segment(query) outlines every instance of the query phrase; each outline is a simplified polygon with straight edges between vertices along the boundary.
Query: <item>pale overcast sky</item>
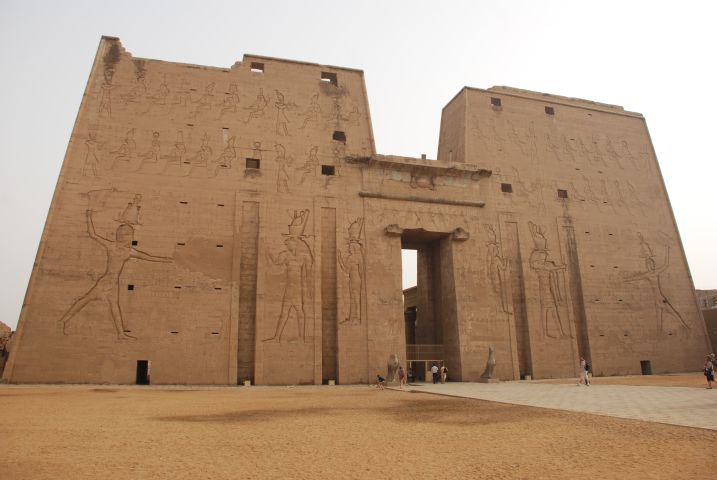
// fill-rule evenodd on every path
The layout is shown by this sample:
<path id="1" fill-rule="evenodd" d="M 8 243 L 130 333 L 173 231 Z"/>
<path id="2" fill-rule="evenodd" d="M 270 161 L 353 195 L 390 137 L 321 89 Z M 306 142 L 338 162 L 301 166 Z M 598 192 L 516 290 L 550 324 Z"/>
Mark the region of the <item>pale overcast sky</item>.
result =
<path id="1" fill-rule="evenodd" d="M 646 117 L 697 288 L 717 288 L 717 228 L 711 216 L 716 196 L 717 163 L 713 147 L 716 75 L 715 61 L 717 6 L 711 1 L 480 1 L 430 2 L 417 0 L 372 2 L 310 1 L 71 1 L 0 0 L 0 91 L 2 95 L 0 122 L 0 202 L 7 214 L 0 241 L 0 321 L 15 326 L 64 154 L 101 35 L 119 36 L 125 48 L 136 56 L 228 68 L 248 53 L 363 69 L 365 75 L 378 153 L 436 157 L 441 108 L 465 85 L 481 88 L 503 85 L 621 105 Z"/>

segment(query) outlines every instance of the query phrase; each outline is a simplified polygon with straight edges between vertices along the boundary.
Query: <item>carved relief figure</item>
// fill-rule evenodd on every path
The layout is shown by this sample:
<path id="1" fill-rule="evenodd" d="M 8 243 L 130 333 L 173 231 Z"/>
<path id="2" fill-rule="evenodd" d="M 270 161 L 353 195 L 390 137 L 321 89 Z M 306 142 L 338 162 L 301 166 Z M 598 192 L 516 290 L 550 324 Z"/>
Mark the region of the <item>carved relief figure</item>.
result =
<path id="1" fill-rule="evenodd" d="M 292 108 L 295 104 L 285 102 L 284 95 L 280 91 L 276 90 L 277 101 L 275 102 L 275 106 L 277 109 L 276 134 L 280 136 L 289 136 L 288 125 L 289 121 L 286 114 L 286 110 Z"/>
<path id="2" fill-rule="evenodd" d="M 172 158 L 172 163 L 179 165 L 181 167 L 185 161 L 185 157 L 187 152 L 186 146 L 184 142 L 183 132 L 180 130 L 178 130 L 176 140 L 174 144 L 174 148 L 171 156 Z"/>
<path id="3" fill-rule="evenodd" d="M 124 224 L 133 225 L 140 225 L 139 218 L 141 208 L 142 194 L 136 194 L 131 202 L 129 202 L 118 219 L 117 221 Z"/>
<path id="4" fill-rule="evenodd" d="M 551 338 L 559 338 L 569 335 L 569 328 L 565 328 L 560 313 L 560 306 L 563 302 L 563 297 L 561 285 L 562 281 L 561 272 L 566 269 L 566 265 L 556 265 L 554 261 L 549 260 L 549 252 L 547 248 L 547 240 L 541 227 L 529 221 L 529 226 L 534 245 L 529 261 L 530 267 L 536 274 L 538 278 L 542 327 L 544 335 Z"/>
<path id="5" fill-rule="evenodd" d="M 545 133 L 546 145 L 546 151 L 550 153 L 558 162 L 562 161 L 560 154 L 560 146 L 555 142 L 550 133 Z"/>
<path id="6" fill-rule="evenodd" d="M 576 162 L 575 156 L 576 150 L 574 146 L 573 146 L 565 135 L 562 135 L 562 152 L 566 159 L 574 163 Z"/>
<path id="7" fill-rule="evenodd" d="M 240 98 L 238 92 L 238 87 L 236 83 L 231 83 L 229 88 L 229 92 L 226 93 L 224 97 L 220 112 L 220 120 L 226 114 L 236 114 L 238 106 L 240 102 Z"/>
<path id="8" fill-rule="evenodd" d="M 159 138 L 160 138 L 160 132 L 154 131 L 152 135 L 152 140 L 151 145 L 148 151 L 141 155 L 142 160 L 140 168 L 147 163 L 157 164 L 160 159 L 161 146 Z"/>
<path id="9" fill-rule="evenodd" d="M 311 98 L 310 104 L 305 111 L 301 115 L 305 118 L 300 128 L 302 129 L 306 128 L 310 123 L 317 123 L 321 115 L 321 108 L 318 101 L 319 94 L 314 94 Z"/>
<path id="10" fill-rule="evenodd" d="M 152 107 L 162 107 L 167 105 L 167 98 L 169 97 L 170 93 L 165 74 L 163 76 L 162 82 L 154 93 L 147 95 L 148 103 L 145 111 L 139 113 L 142 114 L 149 113 L 152 109 Z"/>
<path id="11" fill-rule="evenodd" d="M 104 77 L 103 82 L 100 88 L 100 95 L 99 108 L 98 110 L 101 115 L 106 112 L 108 117 L 111 117 L 111 91 L 113 87 L 112 82 L 114 74 L 114 70 L 111 68 L 105 68 L 104 73 Z"/>
<path id="12" fill-rule="evenodd" d="M 191 160 L 192 167 L 188 174 L 193 172 L 199 168 L 208 168 L 209 164 L 213 151 L 209 143 L 209 135 L 205 132 L 202 138 L 202 142 L 200 148 Z"/>
<path id="13" fill-rule="evenodd" d="M 645 260 L 645 271 L 627 275 L 625 282 L 645 281 L 649 284 L 654 302 L 655 311 L 657 318 L 657 326 L 658 332 L 665 332 L 664 323 L 665 317 L 669 316 L 677 320 L 682 327 L 690 330 L 690 327 L 679 313 L 665 294 L 662 288 L 661 274 L 669 268 L 669 246 L 665 246 L 665 255 L 662 265 L 658 266 L 655 260 L 656 256 L 650 244 L 646 242 L 642 234 L 638 232 L 638 236 L 640 240 L 640 256 Z"/>
<path id="14" fill-rule="evenodd" d="M 136 143 L 134 137 L 135 129 L 133 128 L 126 132 L 126 134 L 120 147 L 115 151 L 111 152 L 111 154 L 115 155 L 115 161 L 113 164 L 113 169 L 116 165 L 117 161 L 126 162 L 131 162 L 135 156 L 136 148 Z"/>
<path id="15" fill-rule="evenodd" d="M 306 178 L 314 175 L 319 164 L 319 160 L 317 155 L 319 146 L 312 146 L 307 159 L 305 163 L 301 168 L 297 169 L 301 174 L 301 177 L 299 181 L 299 185 L 302 185 L 306 179 Z"/>
<path id="16" fill-rule="evenodd" d="M 310 247 L 306 242 L 304 233 L 309 217 L 309 210 L 293 211 L 292 219 L 289 228 L 289 233 L 284 242 L 286 249 L 274 257 L 269 251 L 268 255 L 270 260 L 273 264 L 283 266 L 285 273 L 285 284 L 281 310 L 273 336 L 262 341 L 276 343 L 281 341 L 282 334 L 293 311 L 297 324 L 298 338 L 303 342 L 305 338 L 305 305 L 311 298 L 313 257 Z"/>
<path id="17" fill-rule="evenodd" d="M 88 134 L 88 139 L 85 141 L 86 149 L 85 161 L 83 169 L 83 175 L 88 176 L 97 176 L 99 167 L 99 160 L 96 152 L 97 148 L 96 133 L 93 132 Z"/>
<path id="18" fill-rule="evenodd" d="M 288 168 L 291 164 L 293 160 L 291 158 L 287 158 L 284 146 L 280 144 L 275 144 L 276 155 L 276 159 L 278 167 L 277 180 L 277 192 L 282 193 L 289 193 L 289 183 L 290 177 L 288 172 Z"/>
<path id="19" fill-rule="evenodd" d="M 231 169 L 232 163 L 236 158 L 235 136 L 233 136 L 228 140 L 226 148 L 223 151 L 219 158 L 216 160 L 216 164 L 211 176 L 215 177 L 220 169 Z"/>
<path id="20" fill-rule="evenodd" d="M 145 96 L 148 88 L 146 82 L 146 70 L 143 63 L 141 61 L 135 60 L 135 85 L 131 88 L 129 92 L 120 95 L 126 107 L 129 103 L 141 103 Z"/>
<path id="21" fill-rule="evenodd" d="M 508 297 L 507 283 L 508 271 L 508 260 L 501 255 L 501 246 L 497 240 L 497 236 L 493 226 L 485 223 L 484 227 L 488 235 L 486 262 L 487 264 L 487 271 L 493 292 L 497 295 L 500 300 L 501 310 L 506 313 L 511 314 L 510 303 Z"/>
<path id="22" fill-rule="evenodd" d="M 174 98 L 173 105 L 178 105 L 182 106 L 186 108 L 191 102 L 191 91 L 189 83 L 186 79 L 182 79 L 180 87 L 176 92 Z"/>
<path id="23" fill-rule="evenodd" d="M 339 264 L 342 270 L 348 275 L 349 281 L 349 316 L 339 323 L 344 324 L 357 325 L 361 323 L 362 315 L 363 282 L 364 276 L 364 252 L 361 237 L 363 229 L 364 221 L 363 217 L 359 217 L 351 223 L 348 229 L 349 237 L 348 250 L 345 256 L 339 250 L 338 255 Z"/>
<path id="24" fill-rule="evenodd" d="M 336 130 L 341 130 L 341 122 L 349 120 L 349 118 L 344 116 L 342 112 L 342 108 L 341 101 L 339 96 L 334 96 L 331 111 L 327 114 L 327 118 L 328 122 L 332 124 Z"/>
<path id="25" fill-rule="evenodd" d="M 420 188 L 432 190 L 435 190 L 435 177 L 432 175 L 428 175 L 417 172 L 411 172 L 411 176 L 410 183 L 411 188 Z"/>
<path id="26" fill-rule="evenodd" d="M 194 113 L 194 118 L 205 112 L 210 113 L 212 108 L 214 95 L 215 82 L 210 82 L 205 88 L 204 92 L 195 103 L 197 104 Z"/>
<path id="27" fill-rule="evenodd" d="M 268 103 L 267 99 L 264 96 L 263 92 L 263 88 L 260 88 L 257 96 L 253 104 L 244 108 L 249 111 L 249 115 L 245 123 L 249 124 L 251 120 L 265 116 L 264 115 L 264 111 Z"/>
<path id="28" fill-rule="evenodd" d="M 622 162 L 622 157 L 613 146 L 611 138 L 606 135 L 605 148 L 608 155 L 617 165 L 621 169 L 625 168 Z"/>
<path id="29" fill-rule="evenodd" d="M 74 302 L 60 320 L 64 335 L 70 323 L 81 310 L 89 303 L 95 301 L 100 301 L 106 304 L 110 312 L 118 338 L 121 339 L 136 338 L 126 333 L 119 301 L 120 284 L 119 280 L 125 265 L 129 259 L 135 259 L 156 262 L 172 262 L 171 258 L 155 256 L 137 250 L 131 245 L 134 234 L 134 228 L 129 224 L 123 223 L 118 226 L 115 236 L 115 240 L 110 240 L 98 235 L 95 231 L 92 218 L 92 210 L 86 210 L 87 230 L 90 237 L 105 249 L 107 258 L 104 272 L 91 288 L 83 295 Z"/>

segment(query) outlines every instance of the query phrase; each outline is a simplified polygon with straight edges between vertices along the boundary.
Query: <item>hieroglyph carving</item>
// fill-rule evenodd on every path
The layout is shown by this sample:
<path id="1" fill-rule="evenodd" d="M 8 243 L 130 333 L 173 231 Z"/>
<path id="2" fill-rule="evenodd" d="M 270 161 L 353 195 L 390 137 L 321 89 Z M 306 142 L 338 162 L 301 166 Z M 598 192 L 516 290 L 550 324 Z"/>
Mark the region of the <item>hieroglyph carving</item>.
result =
<path id="1" fill-rule="evenodd" d="M 275 92 L 277 99 L 274 106 L 277 108 L 276 133 L 279 136 L 289 136 L 288 124 L 289 120 L 286 114 L 286 110 L 290 110 L 296 106 L 293 102 L 286 101 L 284 95 L 280 91 L 276 90 Z"/>
<path id="2" fill-rule="evenodd" d="M 508 259 L 501 254 L 501 246 L 497 239 L 497 235 L 493 226 L 485 223 L 484 227 L 488 235 L 486 259 L 487 271 L 493 292 L 497 295 L 500 300 L 501 311 L 511 315 L 510 302 L 508 296 L 508 290 L 507 286 L 509 271 Z"/>
<path id="3" fill-rule="evenodd" d="M 249 110 L 249 115 L 245 123 L 250 123 L 254 119 L 259 118 L 264 116 L 264 111 L 268 103 L 268 102 L 263 92 L 263 88 L 260 88 L 254 103 L 247 107 L 243 107 L 247 110 Z"/>
<path id="4" fill-rule="evenodd" d="M 625 279 L 626 282 L 645 281 L 649 284 L 651 291 L 657 319 L 657 326 L 658 332 L 665 332 L 664 320 L 666 316 L 670 316 L 677 320 L 683 328 L 691 329 L 682 316 L 665 294 L 662 288 L 661 275 L 666 271 L 669 266 L 669 246 L 665 246 L 665 253 L 662 265 L 658 266 L 655 260 L 656 255 L 649 243 L 646 242 L 642 234 L 639 231 L 637 234 L 640 241 L 640 256 L 645 260 L 645 271 L 628 274 Z"/>
<path id="5" fill-rule="evenodd" d="M 290 182 L 289 168 L 293 162 L 293 158 L 286 155 L 286 150 L 284 146 L 280 144 L 275 145 L 277 167 L 277 193 L 289 193 L 289 180 Z"/>
<path id="6" fill-rule="evenodd" d="M 283 267 L 285 275 L 285 284 L 281 310 L 273 336 L 262 340 L 266 342 L 279 343 L 292 312 L 296 318 L 298 339 L 303 343 L 305 339 L 306 318 L 305 307 L 311 302 L 312 274 L 314 259 L 310 247 L 306 241 L 305 229 L 309 218 L 309 210 L 294 211 L 288 228 L 289 234 L 282 234 L 286 237 L 284 241 L 286 249 L 279 253 L 276 257 L 269 252 L 268 256 L 270 261 L 275 265 Z"/>
<path id="7" fill-rule="evenodd" d="M 96 133 L 89 133 L 88 138 L 85 142 L 86 148 L 85 161 L 83 169 L 83 175 L 88 176 L 97 176 L 100 164 L 97 154 L 97 148 Z"/>
<path id="8" fill-rule="evenodd" d="M 564 302 L 563 289 L 563 276 L 566 265 L 558 265 L 553 261 L 549 259 L 549 252 L 543 228 L 529 221 L 529 226 L 534 245 L 529 261 L 530 267 L 536 274 L 539 282 L 540 314 L 543 333 L 546 337 L 555 338 L 570 336 L 570 329 L 563 325 L 563 319 L 561 318 L 560 307 Z"/>
<path id="9" fill-rule="evenodd" d="M 119 339 L 125 339 L 136 338 L 126 332 L 119 300 L 120 290 L 119 279 L 128 260 L 135 259 L 156 262 L 172 262 L 171 258 L 151 255 L 136 249 L 132 246 L 134 228 L 131 224 L 124 221 L 133 204 L 131 202 L 121 217 L 122 222 L 117 228 L 114 240 L 107 239 L 97 234 L 94 227 L 92 210 L 86 210 L 87 234 L 105 249 L 107 259 L 105 270 L 90 289 L 75 301 L 59 321 L 62 328 L 63 334 L 67 334 L 68 327 L 77 314 L 88 304 L 93 301 L 100 301 L 106 304 L 110 312 L 117 335 Z M 134 220 L 136 224 L 140 205 L 136 205 L 136 213 Z M 135 196 L 135 201 L 139 201 L 141 196 Z"/>
<path id="10" fill-rule="evenodd" d="M 353 221 L 348 228 L 349 238 L 347 253 L 338 252 L 338 260 L 342 270 L 348 275 L 349 285 L 349 316 L 340 322 L 342 324 L 357 325 L 361 323 L 362 313 L 362 308 L 364 273 L 364 260 L 365 256 L 361 238 L 364 223 L 364 219 L 361 217 Z"/>

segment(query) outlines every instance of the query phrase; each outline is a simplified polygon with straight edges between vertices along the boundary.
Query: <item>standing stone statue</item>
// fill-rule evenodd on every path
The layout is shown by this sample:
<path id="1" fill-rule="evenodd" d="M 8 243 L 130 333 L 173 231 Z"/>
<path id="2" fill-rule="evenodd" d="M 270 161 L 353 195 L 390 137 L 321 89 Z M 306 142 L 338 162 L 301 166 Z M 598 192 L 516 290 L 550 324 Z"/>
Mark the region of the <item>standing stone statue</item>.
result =
<path id="1" fill-rule="evenodd" d="M 396 377 L 399 365 L 399 358 L 397 354 L 390 354 L 387 364 L 387 382 L 389 383 L 398 381 Z"/>
<path id="2" fill-rule="evenodd" d="M 496 362 L 494 356 L 494 350 L 492 346 L 489 346 L 489 351 L 488 358 L 485 369 L 481 376 L 482 379 L 493 379 L 493 373 Z"/>

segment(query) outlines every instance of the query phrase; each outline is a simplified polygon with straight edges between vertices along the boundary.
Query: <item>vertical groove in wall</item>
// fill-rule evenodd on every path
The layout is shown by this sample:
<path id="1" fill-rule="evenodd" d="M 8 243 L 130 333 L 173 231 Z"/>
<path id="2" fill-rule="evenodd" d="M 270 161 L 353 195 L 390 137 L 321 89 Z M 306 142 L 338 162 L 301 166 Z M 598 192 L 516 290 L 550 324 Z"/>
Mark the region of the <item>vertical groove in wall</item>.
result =
<path id="1" fill-rule="evenodd" d="M 567 239 L 568 261 L 569 286 L 572 303 L 579 354 L 590 360 L 590 350 L 582 286 L 581 275 L 577 250 L 577 245 L 573 227 L 565 225 L 564 229 Z"/>
<path id="2" fill-rule="evenodd" d="M 321 278 L 322 328 L 322 381 L 337 379 L 337 353 L 338 341 L 337 318 L 337 266 L 336 237 L 336 210 L 332 208 L 321 208 Z"/>
<path id="3" fill-rule="evenodd" d="M 242 209 L 239 300 L 238 359 L 237 381 L 240 383 L 248 379 L 254 380 L 255 336 L 258 250 L 259 226 L 259 202 L 243 202 Z"/>
<path id="4" fill-rule="evenodd" d="M 507 243 L 508 257 L 511 272 L 510 279 L 512 291 L 512 298 L 515 323 L 517 349 L 520 377 L 523 378 L 527 375 L 532 375 L 532 364 L 529 329 L 527 318 L 524 279 L 520 249 L 518 227 L 517 223 L 511 222 L 506 222 Z"/>

